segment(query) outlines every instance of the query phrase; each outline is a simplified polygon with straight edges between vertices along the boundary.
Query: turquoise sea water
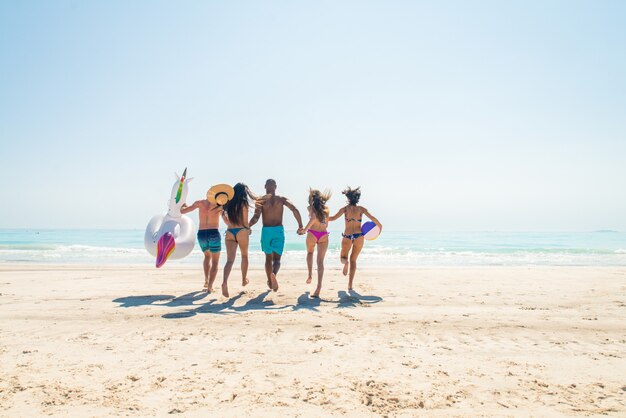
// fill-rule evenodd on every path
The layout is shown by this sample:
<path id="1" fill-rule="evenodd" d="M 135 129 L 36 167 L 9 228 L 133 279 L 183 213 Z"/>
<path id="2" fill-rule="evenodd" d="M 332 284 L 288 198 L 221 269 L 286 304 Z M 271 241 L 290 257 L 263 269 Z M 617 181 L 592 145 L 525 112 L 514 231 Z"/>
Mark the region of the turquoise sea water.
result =
<path id="1" fill-rule="evenodd" d="M 366 241 L 360 260 L 363 265 L 378 266 L 526 266 L 530 265 L 601 266 L 626 266 L 626 233 L 613 231 L 555 233 L 517 232 L 403 232 L 386 230 L 376 241 Z M 143 230 L 55 230 L 5 229 L 0 231 L 0 262 L 41 263 L 114 264 L 152 265 L 155 261 L 145 250 L 143 244 Z M 304 266 L 305 255 L 304 238 L 291 231 L 287 231 L 286 245 L 283 263 L 289 266 Z M 264 258 L 260 248 L 260 231 L 256 229 L 251 237 L 250 252 L 251 262 L 261 264 Z M 337 232 L 331 232 L 328 259 L 330 263 L 338 260 L 341 235 Z M 166 265 L 195 264 L 201 261 L 202 255 L 197 244 L 191 255 L 184 259 L 168 261 Z M 223 251 L 222 262 L 226 259 Z"/>

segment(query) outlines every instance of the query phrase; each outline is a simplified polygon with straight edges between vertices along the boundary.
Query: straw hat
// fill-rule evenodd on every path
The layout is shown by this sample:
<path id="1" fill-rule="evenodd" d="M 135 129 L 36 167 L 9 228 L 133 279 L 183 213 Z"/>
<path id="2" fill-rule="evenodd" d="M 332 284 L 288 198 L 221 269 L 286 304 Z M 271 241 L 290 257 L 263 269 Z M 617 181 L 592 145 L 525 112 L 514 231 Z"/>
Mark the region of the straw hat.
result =
<path id="1" fill-rule="evenodd" d="M 208 201 L 212 203 L 220 205 L 220 206 L 225 204 L 234 197 L 234 189 L 230 185 L 226 184 L 219 184 L 211 187 L 208 191 L 206 196 Z"/>

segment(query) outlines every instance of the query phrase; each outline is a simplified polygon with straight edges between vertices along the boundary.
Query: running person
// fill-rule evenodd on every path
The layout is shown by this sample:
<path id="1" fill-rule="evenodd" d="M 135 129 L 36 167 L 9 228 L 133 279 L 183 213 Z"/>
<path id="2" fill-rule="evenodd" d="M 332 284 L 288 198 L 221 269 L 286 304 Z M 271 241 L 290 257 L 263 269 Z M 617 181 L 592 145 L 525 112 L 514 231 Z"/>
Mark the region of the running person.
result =
<path id="1" fill-rule="evenodd" d="M 265 182 L 266 195 L 257 200 L 255 207 L 255 213 L 249 223 L 250 228 L 257 223 L 261 216 L 263 224 L 261 239 L 261 245 L 266 258 L 265 263 L 265 269 L 268 287 L 274 291 L 278 291 L 278 284 L 276 276 L 280 268 L 280 262 L 284 247 L 285 239 L 284 228 L 282 224 L 283 220 L 283 211 L 285 206 L 291 210 L 298 224 L 299 230 L 303 227 L 300 213 L 296 207 L 285 197 L 279 196 L 275 194 L 277 185 L 275 180 L 269 179 Z"/>
<path id="2" fill-rule="evenodd" d="M 310 284 L 312 280 L 313 251 L 317 246 L 317 272 L 318 280 L 316 289 L 312 296 L 316 298 L 320 295 L 324 270 L 324 258 L 328 248 L 329 242 L 329 232 L 327 231 L 329 212 L 326 202 L 330 199 L 331 195 L 330 190 L 323 193 L 318 190 L 310 189 L 308 201 L 310 206 L 308 208 L 310 219 L 306 226 L 298 231 L 299 234 L 307 234 L 306 241 L 307 259 L 308 277 L 305 283 Z"/>
<path id="3" fill-rule="evenodd" d="M 248 225 L 248 220 L 250 203 L 248 197 L 256 201 L 256 198 L 245 184 L 241 183 L 237 183 L 234 187 L 234 197 L 225 205 L 222 217 L 228 228 L 225 234 L 225 243 L 227 255 L 227 261 L 224 267 L 223 276 L 222 293 L 225 297 L 229 297 L 227 282 L 229 276 L 236 256 L 237 248 L 239 248 L 241 255 L 242 286 L 246 286 L 249 282 L 247 278 L 248 264 L 248 253 L 250 229 Z"/>
<path id="4" fill-rule="evenodd" d="M 370 219 L 382 230 L 382 226 L 378 220 L 368 212 L 366 208 L 358 205 L 361 194 L 360 187 L 353 189 L 349 187 L 342 192 L 348 200 L 348 204 L 342 208 L 334 215 L 328 218 L 331 222 L 337 219 L 343 214 L 345 217 L 345 230 L 342 236 L 340 262 L 344 264 L 343 271 L 344 276 L 349 273 L 349 280 L 348 289 L 353 290 L 353 280 L 356 272 L 357 264 L 357 259 L 362 249 L 364 242 L 364 238 L 361 229 L 362 216 L 365 215 Z"/>
<path id="5" fill-rule="evenodd" d="M 199 208 L 199 220 L 200 224 L 197 236 L 198 241 L 204 256 L 203 265 L 205 281 L 204 288 L 209 293 L 213 292 L 213 284 L 218 271 L 218 265 L 221 249 L 221 237 L 218 229 L 220 216 L 222 212 L 222 207 L 215 203 L 211 203 L 207 199 L 195 201 L 190 207 L 185 204 L 181 207 L 181 213 L 185 214 Z"/>

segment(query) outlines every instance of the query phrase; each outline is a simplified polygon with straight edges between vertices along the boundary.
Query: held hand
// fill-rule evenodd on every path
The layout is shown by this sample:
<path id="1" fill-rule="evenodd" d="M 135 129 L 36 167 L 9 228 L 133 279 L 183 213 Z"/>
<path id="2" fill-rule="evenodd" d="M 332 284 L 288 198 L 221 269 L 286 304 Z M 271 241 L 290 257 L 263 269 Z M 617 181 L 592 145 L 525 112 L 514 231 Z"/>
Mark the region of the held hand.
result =
<path id="1" fill-rule="evenodd" d="M 298 227 L 297 234 L 300 235 L 304 235 L 304 230 L 301 226 L 299 229 Z"/>

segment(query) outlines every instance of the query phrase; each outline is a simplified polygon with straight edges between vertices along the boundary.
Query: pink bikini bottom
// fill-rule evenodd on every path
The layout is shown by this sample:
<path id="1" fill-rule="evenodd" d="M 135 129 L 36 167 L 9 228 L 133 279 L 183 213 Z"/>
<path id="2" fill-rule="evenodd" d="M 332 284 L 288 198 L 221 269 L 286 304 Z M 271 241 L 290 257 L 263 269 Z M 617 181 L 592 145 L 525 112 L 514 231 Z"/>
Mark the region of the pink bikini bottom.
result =
<path id="1" fill-rule="evenodd" d="M 316 239 L 316 242 L 320 240 L 323 237 L 330 234 L 326 231 L 317 231 L 310 229 L 307 231 L 312 234 Z"/>

